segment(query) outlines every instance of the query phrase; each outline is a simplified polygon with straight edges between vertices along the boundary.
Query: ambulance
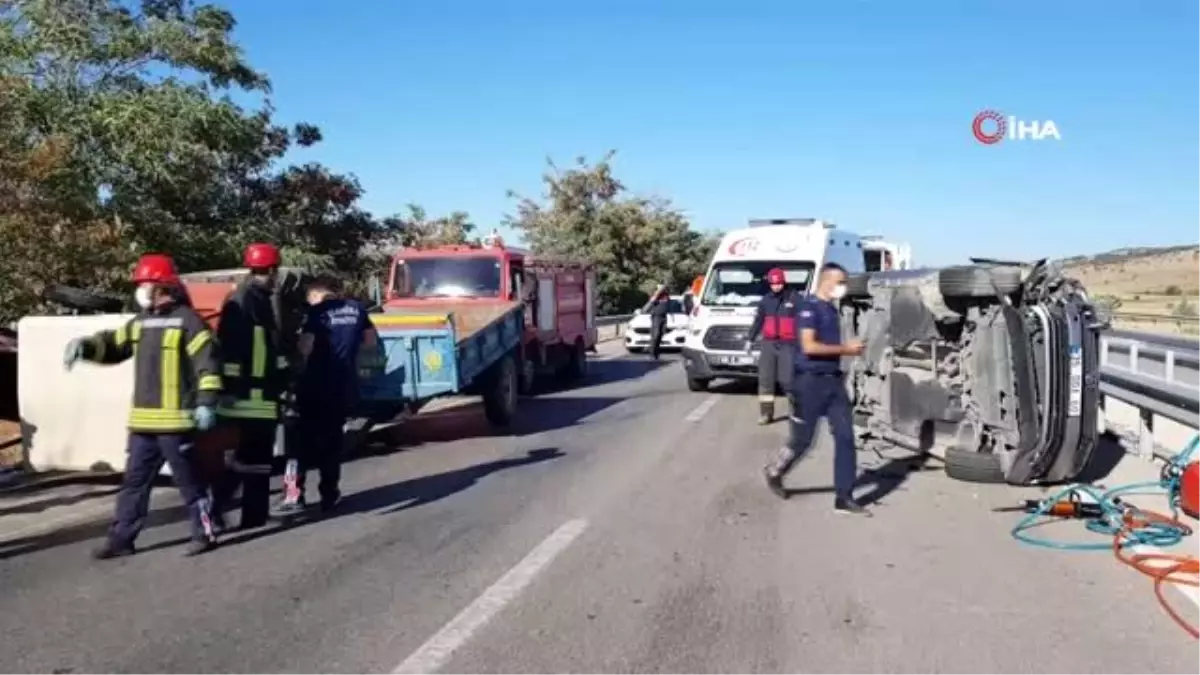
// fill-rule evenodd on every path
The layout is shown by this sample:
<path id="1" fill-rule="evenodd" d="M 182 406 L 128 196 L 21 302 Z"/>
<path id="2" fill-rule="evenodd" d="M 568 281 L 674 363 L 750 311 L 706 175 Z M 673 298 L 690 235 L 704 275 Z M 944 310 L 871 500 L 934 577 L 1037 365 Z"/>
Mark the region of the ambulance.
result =
<path id="1" fill-rule="evenodd" d="M 905 243 L 891 242 L 878 235 L 861 237 L 863 248 L 865 271 L 870 272 L 894 270 L 904 270 L 912 268 L 911 246 Z"/>
<path id="2" fill-rule="evenodd" d="M 783 268 L 787 287 L 807 295 L 822 264 L 834 262 L 851 274 L 864 272 L 863 242 L 859 236 L 824 220 L 812 218 L 750 220 L 748 227 L 730 232 L 723 237 L 703 280 L 702 289 L 696 299 L 682 352 L 688 387 L 690 391 L 705 391 L 714 379 L 756 380 L 758 352 L 746 350 L 747 337 L 759 300 L 769 291 L 765 276 L 774 267 Z"/>

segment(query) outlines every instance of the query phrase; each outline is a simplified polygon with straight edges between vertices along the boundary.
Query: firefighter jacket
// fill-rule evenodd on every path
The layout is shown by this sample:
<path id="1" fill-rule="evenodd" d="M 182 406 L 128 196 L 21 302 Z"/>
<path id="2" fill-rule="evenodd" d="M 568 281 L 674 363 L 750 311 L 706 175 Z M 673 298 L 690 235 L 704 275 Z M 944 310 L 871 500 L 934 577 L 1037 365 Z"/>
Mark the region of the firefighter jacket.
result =
<path id="1" fill-rule="evenodd" d="M 279 350 L 280 341 L 270 292 L 249 283 L 242 283 L 226 302 L 222 309 L 218 326 L 218 341 L 220 345 L 223 364 L 222 371 L 225 395 L 218 411 L 223 417 L 239 419 L 278 420 L 280 413 L 280 402 L 287 389 L 289 378 L 287 358 Z"/>
<path id="2" fill-rule="evenodd" d="M 187 305 L 174 304 L 143 312 L 115 330 L 101 331 L 84 340 L 83 359 L 102 364 L 116 364 L 133 357 L 135 378 L 128 427 L 131 431 L 145 433 L 178 433 L 194 430 L 193 412 L 197 406 L 215 406 L 222 386 L 212 335 L 199 315 Z"/>
<path id="3" fill-rule="evenodd" d="M 760 300 L 755 317 L 747 337 L 748 341 L 754 341 L 761 330 L 763 340 L 795 344 L 798 336 L 797 325 L 797 315 L 801 301 L 799 295 L 793 290 L 786 289 L 779 294 L 769 293 Z"/>

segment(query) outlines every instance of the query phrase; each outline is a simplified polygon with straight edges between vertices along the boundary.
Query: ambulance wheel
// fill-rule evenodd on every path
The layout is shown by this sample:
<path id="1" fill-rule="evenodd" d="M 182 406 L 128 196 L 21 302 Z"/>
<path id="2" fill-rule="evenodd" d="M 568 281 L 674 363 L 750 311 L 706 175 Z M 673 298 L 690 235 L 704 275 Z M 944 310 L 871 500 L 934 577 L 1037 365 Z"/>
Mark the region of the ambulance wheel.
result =
<path id="1" fill-rule="evenodd" d="M 485 416 L 489 423 L 497 427 L 505 427 L 509 425 L 516 413 L 518 401 L 519 377 L 516 359 L 511 355 L 503 357 L 496 365 L 488 387 L 483 396 L 483 400 Z"/>
<path id="2" fill-rule="evenodd" d="M 519 394 L 526 396 L 531 396 L 536 393 L 538 381 L 537 373 L 538 371 L 538 363 L 536 355 L 526 353 L 524 357 L 520 360 L 520 369 Z"/>

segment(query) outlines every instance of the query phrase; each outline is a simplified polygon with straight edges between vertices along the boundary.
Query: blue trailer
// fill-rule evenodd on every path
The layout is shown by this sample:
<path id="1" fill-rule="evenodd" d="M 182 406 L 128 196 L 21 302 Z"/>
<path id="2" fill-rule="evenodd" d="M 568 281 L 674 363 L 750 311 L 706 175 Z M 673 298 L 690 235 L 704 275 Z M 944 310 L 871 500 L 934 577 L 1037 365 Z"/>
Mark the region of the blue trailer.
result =
<path id="1" fill-rule="evenodd" d="M 446 307 L 447 311 L 431 312 L 429 307 L 420 313 L 403 310 L 371 314 L 371 320 L 379 335 L 378 351 L 366 359 L 372 363 L 360 387 L 362 415 L 376 422 L 391 420 L 403 411 L 414 413 L 433 398 L 462 394 L 482 396 L 486 418 L 494 426 L 503 427 L 509 424 L 517 411 L 519 360 L 524 318 L 523 305 L 514 302 Z"/>

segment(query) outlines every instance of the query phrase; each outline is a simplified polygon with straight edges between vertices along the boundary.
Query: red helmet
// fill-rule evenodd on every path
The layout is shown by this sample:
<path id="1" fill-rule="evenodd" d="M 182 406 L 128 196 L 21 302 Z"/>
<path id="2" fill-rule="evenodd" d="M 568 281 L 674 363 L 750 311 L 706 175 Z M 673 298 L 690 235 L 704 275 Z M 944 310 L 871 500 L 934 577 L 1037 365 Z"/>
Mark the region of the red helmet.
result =
<path id="1" fill-rule="evenodd" d="M 138 260 L 132 275 L 132 280 L 135 284 L 152 283 L 167 285 L 175 285 L 179 283 L 178 273 L 173 259 L 168 255 L 157 253 L 149 253 L 144 255 Z"/>
<path id="2" fill-rule="evenodd" d="M 780 268 L 772 268 L 767 273 L 766 278 L 769 285 L 784 284 L 786 283 L 786 279 L 785 272 Z"/>
<path id="3" fill-rule="evenodd" d="M 266 243 L 252 243 L 245 249 L 243 259 L 243 265 L 248 268 L 253 269 L 268 269 L 277 267 L 281 264 L 281 259 L 279 251 L 274 245 Z"/>

